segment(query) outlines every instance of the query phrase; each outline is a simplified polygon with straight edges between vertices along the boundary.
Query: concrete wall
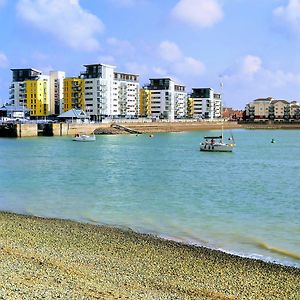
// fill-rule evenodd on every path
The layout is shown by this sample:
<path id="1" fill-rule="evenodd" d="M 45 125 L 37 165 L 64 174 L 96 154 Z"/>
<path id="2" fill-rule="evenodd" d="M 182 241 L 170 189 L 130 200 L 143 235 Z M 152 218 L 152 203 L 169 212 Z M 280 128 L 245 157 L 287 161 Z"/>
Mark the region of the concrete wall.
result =
<path id="1" fill-rule="evenodd" d="M 17 128 L 17 137 L 31 137 L 38 136 L 38 128 L 37 124 L 16 124 Z"/>

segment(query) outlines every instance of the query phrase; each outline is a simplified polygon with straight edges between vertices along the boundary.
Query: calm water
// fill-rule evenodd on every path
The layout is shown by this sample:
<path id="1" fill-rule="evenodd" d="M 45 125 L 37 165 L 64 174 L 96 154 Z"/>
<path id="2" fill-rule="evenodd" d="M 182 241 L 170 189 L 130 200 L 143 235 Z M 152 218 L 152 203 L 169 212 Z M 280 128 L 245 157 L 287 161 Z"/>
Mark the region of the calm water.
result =
<path id="1" fill-rule="evenodd" d="M 52 217 L 129 227 L 139 232 L 151 233 L 164 237 L 223 250 L 241 255 L 263 259 L 300 267 L 300 138 L 300 130 L 234 130 L 237 146 L 234 153 L 208 153 L 199 151 L 199 143 L 204 135 L 219 133 L 220 132 L 197 132 L 157 134 L 151 139 L 148 135 L 134 136 L 98 136 L 95 143 L 73 143 L 70 137 L 48 137 L 13 139 L 0 138 L 0 210 L 4 210 L 46 217 Z M 277 141 L 274 145 L 270 143 L 272 137 Z"/>

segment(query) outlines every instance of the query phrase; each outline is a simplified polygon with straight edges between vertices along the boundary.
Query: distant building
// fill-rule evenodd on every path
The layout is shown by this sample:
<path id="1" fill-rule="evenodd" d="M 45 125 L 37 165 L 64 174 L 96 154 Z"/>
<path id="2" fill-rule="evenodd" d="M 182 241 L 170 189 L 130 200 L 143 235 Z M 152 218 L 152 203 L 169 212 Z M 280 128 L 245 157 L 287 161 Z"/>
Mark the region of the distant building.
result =
<path id="1" fill-rule="evenodd" d="M 102 64 L 93 64 L 91 65 L 85 65 L 86 71 L 81 73 L 81 77 L 84 81 L 84 92 L 86 111 L 92 120 L 98 121 L 105 117 L 138 116 L 139 98 L 139 76 L 135 74 L 123 73 L 114 71 L 115 67 L 110 65 Z"/>
<path id="2" fill-rule="evenodd" d="M 237 110 L 230 107 L 224 107 L 223 110 L 223 118 L 229 120 L 242 120 L 244 111 L 242 110 Z"/>
<path id="3" fill-rule="evenodd" d="M 143 100 L 140 105 L 145 108 L 147 108 L 147 115 L 151 114 L 151 117 L 158 118 L 163 118 L 173 120 L 177 118 L 181 118 L 186 116 L 187 112 L 187 98 L 186 87 L 183 85 L 176 84 L 172 79 L 168 78 L 152 78 L 148 86 L 144 87 L 144 91 L 141 91 L 140 94 L 146 96 L 141 100 Z M 150 98 L 150 104 L 149 101 L 149 96 Z"/>
<path id="4" fill-rule="evenodd" d="M 276 100 L 271 97 L 266 98 L 259 98 L 247 104 L 245 110 L 245 119 L 249 121 L 283 121 L 300 120 L 300 105 L 295 101 L 289 102 L 286 100 Z"/>
<path id="5" fill-rule="evenodd" d="M 200 118 L 211 119 L 220 118 L 222 115 L 222 103 L 221 94 L 216 92 L 211 88 L 193 88 L 189 100 L 190 105 L 189 106 L 189 115 L 195 118 Z"/>

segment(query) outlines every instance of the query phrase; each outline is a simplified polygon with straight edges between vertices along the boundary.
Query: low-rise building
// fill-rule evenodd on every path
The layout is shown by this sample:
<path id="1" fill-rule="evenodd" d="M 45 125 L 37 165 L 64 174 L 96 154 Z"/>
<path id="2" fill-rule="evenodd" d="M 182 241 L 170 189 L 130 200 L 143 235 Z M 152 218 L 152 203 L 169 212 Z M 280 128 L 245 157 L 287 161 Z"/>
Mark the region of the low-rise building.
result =
<path id="1" fill-rule="evenodd" d="M 258 122 L 259 121 L 287 121 L 296 120 L 300 119 L 300 107 L 298 103 L 294 101 L 289 103 L 287 100 L 277 100 L 270 97 L 267 98 L 259 98 L 247 104 L 245 110 L 245 119 L 248 121 Z"/>

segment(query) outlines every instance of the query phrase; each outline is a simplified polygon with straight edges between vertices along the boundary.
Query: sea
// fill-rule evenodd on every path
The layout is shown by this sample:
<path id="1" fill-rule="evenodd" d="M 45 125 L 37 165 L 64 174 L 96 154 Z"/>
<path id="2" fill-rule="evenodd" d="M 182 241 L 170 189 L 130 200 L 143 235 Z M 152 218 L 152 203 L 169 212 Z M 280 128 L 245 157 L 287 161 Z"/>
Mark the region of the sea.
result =
<path id="1" fill-rule="evenodd" d="M 220 135 L 219 131 L 202 131 L 171 133 L 132 135 L 100 135 L 95 142 L 84 143 L 75 142 L 69 137 L 0 138 L 0 210 L 36 216 L 75 220 L 81 222 L 129 228 L 137 232 L 151 234 L 164 238 L 198 246 L 203 246 L 242 256 L 300 268 L 300 130 L 254 130 L 236 129 L 231 131 L 225 131 L 225 136 L 234 135 L 236 146 L 232 153 L 215 153 L 199 151 L 199 145 L 205 135 Z"/>

